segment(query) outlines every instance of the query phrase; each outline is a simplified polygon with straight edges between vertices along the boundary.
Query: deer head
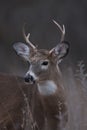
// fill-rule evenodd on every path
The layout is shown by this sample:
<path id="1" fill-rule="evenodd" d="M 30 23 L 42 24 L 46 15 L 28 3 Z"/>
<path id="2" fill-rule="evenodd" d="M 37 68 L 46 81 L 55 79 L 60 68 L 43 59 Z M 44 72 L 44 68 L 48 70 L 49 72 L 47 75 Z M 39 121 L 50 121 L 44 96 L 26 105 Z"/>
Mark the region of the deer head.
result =
<path id="1" fill-rule="evenodd" d="M 36 81 L 37 82 L 39 82 L 47 79 L 49 77 L 50 79 L 52 74 L 53 76 L 53 72 L 59 71 L 58 70 L 58 65 L 61 61 L 68 53 L 69 49 L 69 45 L 68 42 L 64 41 L 65 32 L 65 28 L 63 24 L 63 28 L 55 21 L 53 19 L 53 21 L 57 26 L 60 29 L 61 33 L 61 39 L 59 44 L 50 50 L 41 49 L 37 49 L 30 41 L 29 39 L 30 35 L 29 32 L 27 36 L 26 35 L 23 27 L 23 35 L 25 40 L 27 44 L 19 42 L 14 44 L 13 47 L 17 53 L 17 54 L 30 63 L 29 69 L 25 76 L 25 81 L 27 82 L 31 81 L 32 83 Z"/>

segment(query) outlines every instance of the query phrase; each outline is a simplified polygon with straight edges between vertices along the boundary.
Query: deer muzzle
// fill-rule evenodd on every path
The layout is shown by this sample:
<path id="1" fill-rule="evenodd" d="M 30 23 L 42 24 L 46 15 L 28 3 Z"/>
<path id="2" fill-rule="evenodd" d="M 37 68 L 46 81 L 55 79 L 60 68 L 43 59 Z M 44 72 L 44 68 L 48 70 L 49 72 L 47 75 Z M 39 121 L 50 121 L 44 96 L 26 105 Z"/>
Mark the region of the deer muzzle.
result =
<path id="1" fill-rule="evenodd" d="M 29 74 L 26 74 L 24 78 L 25 80 L 25 82 L 32 84 L 36 83 L 35 82 L 35 80 L 33 76 L 28 73 Z"/>

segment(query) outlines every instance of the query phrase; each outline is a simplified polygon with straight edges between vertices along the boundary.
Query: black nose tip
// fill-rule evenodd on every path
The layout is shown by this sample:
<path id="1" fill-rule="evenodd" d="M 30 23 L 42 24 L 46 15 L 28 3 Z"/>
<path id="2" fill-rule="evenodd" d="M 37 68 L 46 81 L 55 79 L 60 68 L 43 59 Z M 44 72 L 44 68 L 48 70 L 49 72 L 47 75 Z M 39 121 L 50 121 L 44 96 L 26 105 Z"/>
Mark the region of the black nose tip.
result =
<path id="1" fill-rule="evenodd" d="M 25 82 L 34 82 L 34 80 L 33 76 L 28 74 L 28 75 L 25 76 Z"/>
<path id="2" fill-rule="evenodd" d="M 29 82 L 29 77 L 27 75 L 25 78 L 25 82 Z"/>

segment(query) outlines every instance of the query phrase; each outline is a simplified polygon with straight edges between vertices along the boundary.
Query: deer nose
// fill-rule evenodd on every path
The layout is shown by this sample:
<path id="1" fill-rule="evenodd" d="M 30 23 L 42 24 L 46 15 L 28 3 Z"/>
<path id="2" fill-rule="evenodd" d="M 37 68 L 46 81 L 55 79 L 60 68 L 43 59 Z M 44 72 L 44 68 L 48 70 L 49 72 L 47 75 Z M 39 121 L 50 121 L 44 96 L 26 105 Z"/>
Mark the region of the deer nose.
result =
<path id="1" fill-rule="evenodd" d="M 32 75 L 28 74 L 26 76 L 25 74 L 24 80 L 25 78 L 25 82 L 30 83 L 34 83 L 35 81 Z"/>

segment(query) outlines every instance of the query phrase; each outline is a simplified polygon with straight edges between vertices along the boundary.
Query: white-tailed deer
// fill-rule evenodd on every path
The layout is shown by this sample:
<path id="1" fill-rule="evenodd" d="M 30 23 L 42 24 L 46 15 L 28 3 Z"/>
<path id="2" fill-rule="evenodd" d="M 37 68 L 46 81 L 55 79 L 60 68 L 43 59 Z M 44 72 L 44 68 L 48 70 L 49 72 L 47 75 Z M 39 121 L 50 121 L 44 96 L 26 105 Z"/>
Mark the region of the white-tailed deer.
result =
<path id="1" fill-rule="evenodd" d="M 37 126 L 35 129 L 42 130 L 62 130 L 65 126 L 68 120 L 67 104 L 66 101 L 65 94 L 62 82 L 61 73 L 59 69 L 58 65 L 61 61 L 68 53 L 69 49 L 69 45 L 68 43 L 64 41 L 65 32 L 65 28 L 63 24 L 63 28 L 55 21 L 53 19 L 53 21 L 57 26 L 60 30 L 62 34 L 61 37 L 60 43 L 55 47 L 49 51 L 44 49 L 37 49 L 29 40 L 29 38 L 30 34 L 26 35 L 23 27 L 23 33 L 25 40 L 27 44 L 21 43 L 22 42 L 16 43 L 13 46 L 13 47 L 19 56 L 20 56 L 30 63 L 29 69 L 26 74 L 24 78 L 25 78 L 25 82 L 29 83 L 27 84 L 23 82 L 23 85 L 21 82 L 21 86 L 23 90 L 24 91 L 29 89 L 29 92 L 32 87 L 34 91 L 32 95 L 32 100 L 30 100 L 31 98 L 31 96 L 28 97 L 30 102 L 30 110 L 32 114 L 33 121 L 36 122 Z M 16 115 L 14 116 L 15 112 L 18 113 L 20 113 L 20 109 L 19 108 L 16 112 L 16 108 L 19 106 L 23 107 L 23 103 L 22 99 L 24 100 L 21 95 L 21 91 L 16 91 L 17 93 L 15 100 L 13 100 L 13 102 L 12 107 L 14 107 L 14 104 L 17 103 L 19 103 L 18 104 L 15 109 L 14 114 L 12 112 L 12 116 L 17 117 Z M 23 129 L 19 127 L 19 124 L 21 123 L 18 123 L 19 119 L 17 119 L 13 121 L 16 122 L 16 129 L 18 128 Z M 17 79 L 15 85 L 13 81 L 13 87 L 11 86 L 12 88 L 16 86 L 16 88 L 19 88 L 17 84 Z M 4 119 L 4 115 L 3 114 L 3 118 L 4 120 L 9 121 L 6 119 Z M 18 116 L 19 118 L 23 115 L 19 114 L 21 116 Z M 8 112 L 10 111 L 12 110 L 8 110 Z M 1 122 L 2 121 L 1 118 L 0 121 Z M 7 98 L 6 101 L 8 102 Z M 10 102 L 12 101 L 10 98 L 11 101 Z"/>

